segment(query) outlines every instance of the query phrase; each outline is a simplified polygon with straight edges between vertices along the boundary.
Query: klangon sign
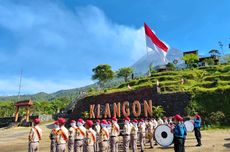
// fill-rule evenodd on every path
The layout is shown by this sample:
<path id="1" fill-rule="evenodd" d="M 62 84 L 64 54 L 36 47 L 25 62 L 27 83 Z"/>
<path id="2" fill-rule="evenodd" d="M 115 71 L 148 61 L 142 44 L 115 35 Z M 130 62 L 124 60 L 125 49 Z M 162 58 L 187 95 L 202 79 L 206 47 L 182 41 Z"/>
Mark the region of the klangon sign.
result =
<path id="1" fill-rule="evenodd" d="M 113 116 L 118 118 L 122 116 L 121 115 L 122 113 L 123 117 L 127 117 L 131 115 L 131 113 L 132 113 L 134 117 L 139 117 L 141 114 L 143 109 L 144 113 L 144 116 L 147 117 L 152 116 L 152 100 L 147 100 L 149 101 L 144 100 L 142 104 L 137 100 L 135 100 L 135 101 L 131 103 L 127 101 L 123 102 L 122 104 L 119 102 L 111 104 L 106 102 L 104 110 L 102 110 L 102 106 L 99 104 L 91 104 L 90 107 L 90 118 L 109 118 L 113 117 Z"/>

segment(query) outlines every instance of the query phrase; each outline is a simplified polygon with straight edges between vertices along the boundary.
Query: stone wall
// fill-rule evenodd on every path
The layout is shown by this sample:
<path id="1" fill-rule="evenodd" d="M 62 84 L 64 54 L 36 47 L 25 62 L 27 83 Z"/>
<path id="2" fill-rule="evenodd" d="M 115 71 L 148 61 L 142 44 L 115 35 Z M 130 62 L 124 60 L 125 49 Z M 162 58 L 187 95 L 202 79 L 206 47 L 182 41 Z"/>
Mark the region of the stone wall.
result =
<path id="1" fill-rule="evenodd" d="M 186 114 L 185 113 L 185 108 L 188 104 L 190 100 L 190 94 L 183 92 L 176 93 L 160 94 L 156 93 L 156 89 L 150 88 L 144 88 L 142 89 L 130 91 L 119 92 L 108 94 L 103 94 L 96 96 L 90 96 L 82 99 L 78 101 L 71 115 L 70 114 L 70 119 L 76 119 L 80 117 L 81 117 L 81 113 L 85 111 L 89 111 L 91 103 L 92 104 L 96 104 L 94 105 L 100 104 L 102 108 L 101 108 L 103 113 L 105 103 L 110 103 L 111 105 L 115 102 L 116 103 L 121 102 L 121 106 L 124 101 L 129 101 L 130 103 L 130 109 L 132 109 L 131 104 L 136 100 L 138 100 L 142 105 L 145 99 L 146 101 L 152 100 L 152 102 L 153 106 L 162 105 L 164 109 L 166 112 L 166 116 L 170 116 L 174 115 L 178 113 L 182 115 Z M 113 111 L 112 107 L 111 109 L 111 113 Z M 143 112 L 142 115 L 140 116 L 143 116 Z"/>

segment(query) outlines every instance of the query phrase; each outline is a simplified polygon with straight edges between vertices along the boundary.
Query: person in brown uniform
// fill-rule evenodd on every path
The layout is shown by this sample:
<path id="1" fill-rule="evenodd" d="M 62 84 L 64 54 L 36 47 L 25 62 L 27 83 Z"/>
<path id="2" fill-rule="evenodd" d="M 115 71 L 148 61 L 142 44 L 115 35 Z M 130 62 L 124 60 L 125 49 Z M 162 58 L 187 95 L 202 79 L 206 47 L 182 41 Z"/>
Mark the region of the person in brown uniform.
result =
<path id="1" fill-rule="evenodd" d="M 39 126 L 40 120 L 41 119 L 37 118 L 32 122 L 34 122 L 34 126 L 31 129 L 29 133 L 29 147 L 28 151 L 31 152 L 38 152 L 39 150 L 39 142 L 42 138 L 42 130 Z"/>
<path id="2" fill-rule="evenodd" d="M 146 127 L 145 123 L 143 119 L 141 119 L 139 123 L 139 128 L 140 134 L 139 139 L 140 137 L 139 141 L 140 139 L 141 151 L 142 152 L 143 152 L 145 148 L 144 144 L 145 142 L 145 133 Z"/>
<path id="3" fill-rule="evenodd" d="M 112 123 L 110 137 L 110 146 L 111 152 L 118 152 L 118 136 L 120 133 L 120 128 L 118 124 L 117 123 L 117 119 L 116 117 L 112 117 Z"/>
<path id="4" fill-rule="evenodd" d="M 56 152 L 56 148 L 57 144 L 56 142 L 57 138 L 57 132 L 59 129 L 59 125 L 58 121 L 55 121 L 53 124 L 53 129 L 51 131 L 50 136 L 49 136 L 51 141 L 50 146 L 50 152 Z"/>
<path id="5" fill-rule="evenodd" d="M 89 120 L 87 120 L 85 124 L 86 130 L 87 128 L 86 134 L 86 138 L 85 151 L 88 152 L 94 152 L 94 146 L 96 142 L 96 132 L 92 129 L 93 123 L 93 121 Z"/>
<path id="6" fill-rule="evenodd" d="M 132 122 L 131 129 L 131 145 L 133 152 L 136 152 L 137 150 L 137 145 L 138 131 L 138 122 L 135 118 Z"/>
<path id="7" fill-rule="evenodd" d="M 58 119 L 59 127 L 60 127 L 58 131 L 57 132 L 57 152 L 66 152 L 66 145 L 68 141 L 69 134 L 68 131 L 64 125 L 66 121 L 64 118 L 60 118 Z"/>
<path id="8" fill-rule="evenodd" d="M 99 136 L 101 128 L 100 124 L 100 120 L 98 119 L 96 120 L 96 124 L 94 128 L 94 129 L 96 133 L 97 141 L 96 139 L 95 150 L 97 152 L 99 152 Z"/>
<path id="9" fill-rule="evenodd" d="M 109 148 L 108 144 L 109 138 L 109 132 L 107 128 L 106 129 L 107 125 L 107 121 L 103 119 L 101 122 L 100 138 L 100 145 L 99 143 L 100 148 L 100 152 L 109 152 Z"/>
<path id="10" fill-rule="evenodd" d="M 69 129 L 69 135 L 68 148 L 68 152 L 74 152 L 74 143 L 75 139 L 76 125 L 76 121 L 75 120 L 71 120 L 70 122 L 70 126 L 71 126 Z"/>
<path id="11" fill-rule="evenodd" d="M 78 152 L 83 152 L 84 144 L 84 140 L 86 136 L 86 128 L 82 125 L 84 125 L 84 123 L 83 119 L 79 118 L 77 122 L 77 125 L 75 135 L 75 141 L 74 148 L 75 150 L 73 151 Z"/>
<path id="12" fill-rule="evenodd" d="M 130 137 L 131 130 L 130 119 L 129 117 L 125 117 L 124 120 L 124 124 L 123 131 L 124 129 L 123 136 L 123 144 L 124 152 L 128 152 L 129 151 Z"/>

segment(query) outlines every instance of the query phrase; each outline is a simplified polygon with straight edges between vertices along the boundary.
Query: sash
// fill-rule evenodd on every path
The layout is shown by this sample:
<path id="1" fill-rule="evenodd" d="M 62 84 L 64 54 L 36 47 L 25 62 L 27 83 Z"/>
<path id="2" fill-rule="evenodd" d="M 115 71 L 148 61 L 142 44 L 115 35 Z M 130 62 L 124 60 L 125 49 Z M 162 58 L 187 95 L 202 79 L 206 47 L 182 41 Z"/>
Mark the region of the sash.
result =
<path id="1" fill-rule="evenodd" d="M 108 135 L 107 131 L 102 128 L 101 130 L 103 133 L 104 131 L 107 138 L 108 140 L 109 136 L 109 133 Z"/>
<path id="2" fill-rule="evenodd" d="M 61 128 L 59 131 L 61 134 L 62 138 L 66 141 L 68 141 L 68 137 L 66 135 L 62 130 Z"/>
<path id="3" fill-rule="evenodd" d="M 114 123 L 113 127 L 118 133 L 119 129 L 118 128 Z"/>
<path id="4" fill-rule="evenodd" d="M 93 133 L 89 130 L 88 132 L 92 135 L 94 143 L 96 142 L 96 138 Z"/>
<path id="5" fill-rule="evenodd" d="M 32 128 L 35 130 L 35 131 L 39 139 L 40 140 L 41 140 L 41 136 L 37 128 L 35 127 Z"/>
<path id="6" fill-rule="evenodd" d="M 85 137 L 85 133 L 78 127 L 76 129 L 75 127 L 76 131 L 79 131 L 81 135 Z"/>

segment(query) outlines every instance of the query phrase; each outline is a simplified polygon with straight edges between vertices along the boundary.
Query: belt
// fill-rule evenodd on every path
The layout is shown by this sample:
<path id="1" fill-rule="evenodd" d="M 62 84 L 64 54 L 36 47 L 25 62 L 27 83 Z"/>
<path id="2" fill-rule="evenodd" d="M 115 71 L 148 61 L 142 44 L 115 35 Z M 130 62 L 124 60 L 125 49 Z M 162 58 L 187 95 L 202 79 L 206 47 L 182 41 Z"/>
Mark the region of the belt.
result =
<path id="1" fill-rule="evenodd" d="M 124 134 L 124 136 L 129 136 L 131 134 Z"/>
<path id="2" fill-rule="evenodd" d="M 30 141 L 30 143 L 39 143 L 39 141 Z"/>
<path id="3" fill-rule="evenodd" d="M 116 136 L 109 136 L 112 137 L 118 137 Z"/>
<path id="4" fill-rule="evenodd" d="M 75 141 L 82 141 L 84 139 L 75 139 Z"/>
<path id="5" fill-rule="evenodd" d="M 109 141 L 107 140 L 103 140 L 103 142 L 105 141 Z"/>
<path id="6" fill-rule="evenodd" d="M 67 143 L 57 143 L 57 145 L 60 145 L 65 144 Z"/>

